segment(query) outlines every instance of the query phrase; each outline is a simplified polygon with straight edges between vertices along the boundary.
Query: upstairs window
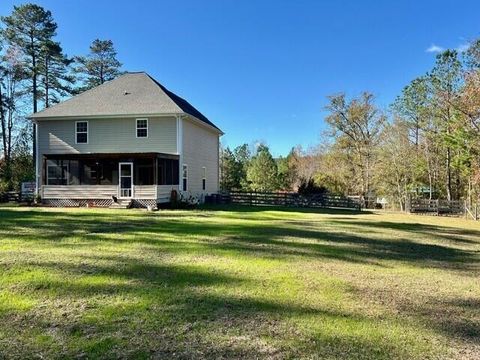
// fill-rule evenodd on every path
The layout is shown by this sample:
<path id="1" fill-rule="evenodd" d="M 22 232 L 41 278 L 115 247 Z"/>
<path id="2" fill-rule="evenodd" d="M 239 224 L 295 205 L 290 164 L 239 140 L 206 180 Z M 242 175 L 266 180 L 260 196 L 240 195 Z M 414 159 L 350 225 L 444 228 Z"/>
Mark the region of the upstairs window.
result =
<path id="1" fill-rule="evenodd" d="M 207 178 L 206 171 L 206 167 L 202 167 L 202 190 L 206 191 L 206 176 Z"/>
<path id="2" fill-rule="evenodd" d="M 88 122 L 86 121 L 77 121 L 75 127 L 76 125 L 75 132 L 76 140 L 76 144 L 88 144 Z"/>
<path id="3" fill-rule="evenodd" d="M 148 119 L 136 119 L 136 137 L 139 138 L 147 138 L 148 136 Z"/>

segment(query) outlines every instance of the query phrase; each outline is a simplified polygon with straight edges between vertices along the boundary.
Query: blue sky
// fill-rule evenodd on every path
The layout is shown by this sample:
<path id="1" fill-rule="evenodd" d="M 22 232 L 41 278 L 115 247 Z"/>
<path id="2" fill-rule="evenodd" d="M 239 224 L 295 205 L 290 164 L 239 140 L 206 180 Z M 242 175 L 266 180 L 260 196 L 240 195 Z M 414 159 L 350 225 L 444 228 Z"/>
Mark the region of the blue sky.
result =
<path id="1" fill-rule="evenodd" d="M 230 146 L 262 140 L 267 142 L 275 155 L 285 154 L 296 144 L 307 146 L 318 143 L 320 133 L 326 128 L 323 121 L 327 95 L 342 91 L 354 96 L 366 89 L 376 94 L 379 106 L 385 108 L 409 81 L 429 70 L 433 63 L 436 49 L 449 47 L 458 48 L 480 35 L 479 19 L 480 1 L 406 1 L 300 1 L 261 0 L 115 1 L 90 0 L 74 1 L 36 1 L 52 12 L 59 26 L 58 37 L 68 55 L 85 54 L 92 39 L 113 39 L 124 69 L 130 71 L 145 70 L 171 90 L 184 97 L 226 132 L 222 142 Z M 0 15 L 9 14 L 13 6 L 23 2 L 2 0 L 0 4 Z"/>

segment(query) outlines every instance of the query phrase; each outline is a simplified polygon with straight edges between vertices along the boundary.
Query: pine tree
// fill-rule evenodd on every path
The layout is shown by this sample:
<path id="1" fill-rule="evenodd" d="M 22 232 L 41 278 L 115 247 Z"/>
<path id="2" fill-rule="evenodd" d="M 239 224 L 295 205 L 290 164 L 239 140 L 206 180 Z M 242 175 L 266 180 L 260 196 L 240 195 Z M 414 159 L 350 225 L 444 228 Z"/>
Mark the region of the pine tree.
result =
<path id="1" fill-rule="evenodd" d="M 106 81 L 111 80 L 121 74 L 120 67 L 123 65 L 116 59 L 117 53 L 111 40 L 105 40 L 95 39 L 90 46 L 90 53 L 86 56 L 79 56 L 75 59 L 78 64 L 76 71 L 84 76 L 84 87 L 80 90 L 86 90 L 102 84 Z"/>
<path id="2" fill-rule="evenodd" d="M 48 41 L 42 47 L 39 69 L 41 77 L 40 87 L 42 91 L 41 95 L 43 96 L 45 107 L 47 108 L 52 104 L 57 103 L 64 97 L 73 93 L 74 93 L 73 86 L 75 82 L 75 77 L 71 73 L 70 65 L 73 61 L 73 59 L 69 59 L 63 52 L 62 48 L 58 42 Z"/>
<path id="3" fill-rule="evenodd" d="M 12 15 L 1 18 L 6 27 L 2 32 L 8 44 L 21 50 L 25 58 L 26 69 L 28 76 L 31 80 L 31 85 L 30 92 L 32 95 L 32 105 L 34 113 L 38 111 L 39 83 L 38 83 L 40 72 L 39 61 L 41 57 L 42 49 L 47 42 L 51 41 L 56 34 L 57 25 L 53 19 L 51 12 L 36 4 L 28 3 L 20 6 L 15 6 Z M 36 128 L 33 124 L 33 157 L 35 166 L 36 152 Z"/>
<path id="4" fill-rule="evenodd" d="M 258 191 L 272 191 L 278 189 L 278 183 L 277 179 L 278 173 L 277 165 L 270 152 L 268 147 L 264 145 L 260 145 L 255 156 L 250 161 L 247 171 L 247 180 L 249 181 L 251 189 Z"/>

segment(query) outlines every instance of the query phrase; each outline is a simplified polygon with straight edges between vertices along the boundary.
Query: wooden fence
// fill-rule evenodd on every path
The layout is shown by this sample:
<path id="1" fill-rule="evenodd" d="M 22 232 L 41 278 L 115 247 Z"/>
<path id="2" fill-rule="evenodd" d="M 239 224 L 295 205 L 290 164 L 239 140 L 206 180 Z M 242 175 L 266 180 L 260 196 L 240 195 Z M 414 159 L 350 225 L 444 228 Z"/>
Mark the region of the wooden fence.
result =
<path id="1" fill-rule="evenodd" d="M 0 202 L 16 202 L 20 201 L 21 197 L 21 194 L 18 192 L 7 192 L 3 193 L 0 193 Z"/>
<path id="2" fill-rule="evenodd" d="M 464 214 L 465 209 L 465 205 L 463 201 L 457 200 L 452 200 L 452 201 L 437 199 L 438 200 L 420 199 L 412 199 L 407 206 L 407 210 L 411 213 L 419 213 L 439 215 L 459 215 Z"/>
<path id="3" fill-rule="evenodd" d="M 295 193 L 258 192 L 243 192 L 236 191 L 220 195 L 220 202 L 227 203 L 256 206 L 279 206 L 298 207 L 321 208 L 334 208 L 356 210 L 361 210 L 361 207 L 359 203 L 346 197 L 340 195 L 326 194 L 322 194 L 306 196 Z"/>
<path id="4" fill-rule="evenodd" d="M 467 219 L 480 220 L 480 208 L 478 204 L 471 204 L 466 201 L 465 204 L 465 218 Z"/>

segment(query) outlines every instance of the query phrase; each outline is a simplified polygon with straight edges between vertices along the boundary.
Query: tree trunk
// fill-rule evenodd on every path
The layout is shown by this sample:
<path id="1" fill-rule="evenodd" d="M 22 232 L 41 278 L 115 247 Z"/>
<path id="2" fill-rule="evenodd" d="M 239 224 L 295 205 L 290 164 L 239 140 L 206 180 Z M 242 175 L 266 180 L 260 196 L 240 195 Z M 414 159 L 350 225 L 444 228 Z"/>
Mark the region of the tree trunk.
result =
<path id="1" fill-rule="evenodd" d="M 30 38 L 30 45 L 32 48 L 32 81 L 33 103 L 33 113 L 36 113 L 38 111 L 37 106 L 37 75 L 36 56 L 34 50 L 34 44 L 33 33 Z M 32 131 L 33 139 L 32 143 L 33 167 L 36 172 L 36 160 L 37 155 L 36 148 L 36 125 L 34 122 L 32 125 Z"/>
<path id="2" fill-rule="evenodd" d="M 0 86 L 0 119 L 2 134 L 2 138 L 3 150 L 4 154 L 7 154 L 7 139 L 5 112 L 3 98 L 2 88 Z"/>
<path id="3" fill-rule="evenodd" d="M 45 58 L 45 76 L 44 80 L 45 94 L 45 107 L 48 108 L 49 106 L 49 70 L 48 55 L 46 55 Z"/>
<path id="4" fill-rule="evenodd" d="M 446 168 L 447 173 L 446 180 L 447 200 L 450 201 L 452 200 L 452 185 L 451 166 L 451 151 L 450 147 L 447 147 L 447 151 Z"/>

